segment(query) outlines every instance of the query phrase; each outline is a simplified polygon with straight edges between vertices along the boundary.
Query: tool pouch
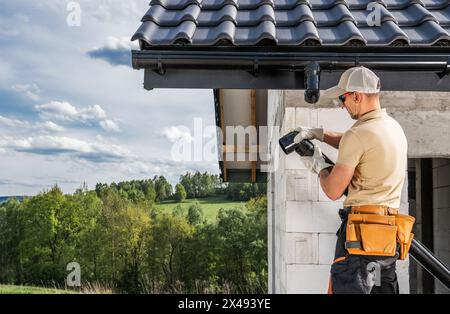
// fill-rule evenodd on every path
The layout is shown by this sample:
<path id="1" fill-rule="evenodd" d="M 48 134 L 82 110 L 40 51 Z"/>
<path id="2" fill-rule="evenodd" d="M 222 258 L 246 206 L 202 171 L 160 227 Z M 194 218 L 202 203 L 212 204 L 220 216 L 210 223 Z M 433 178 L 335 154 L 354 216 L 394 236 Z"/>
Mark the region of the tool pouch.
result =
<path id="1" fill-rule="evenodd" d="M 404 260 L 407 256 L 414 236 L 412 230 L 415 220 L 412 216 L 399 214 L 393 215 L 365 214 L 349 214 L 347 219 L 346 236 L 346 240 L 345 247 L 350 254 L 363 255 L 392 256 L 396 255 L 396 244 L 399 243 L 400 253 L 399 259 Z"/>
<path id="2" fill-rule="evenodd" d="M 395 223 L 395 216 L 368 214 L 349 214 L 347 222 L 345 247 L 350 254 L 364 255 L 393 256 L 396 254 L 396 242 L 398 226 Z"/>
<path id="3" fill-rule="evenodd" d="M 414 235 L 412 232 L 412 229 L 415 222 L 415 218 L 409 215 L 405 215 L 397 214 L 396 216 L 395 214 L 396 224 L 398 227 L 397 237 L 397 241 L 400 246 L 400 255 L 399 260 L 403 260 L 407 257 Z"/>

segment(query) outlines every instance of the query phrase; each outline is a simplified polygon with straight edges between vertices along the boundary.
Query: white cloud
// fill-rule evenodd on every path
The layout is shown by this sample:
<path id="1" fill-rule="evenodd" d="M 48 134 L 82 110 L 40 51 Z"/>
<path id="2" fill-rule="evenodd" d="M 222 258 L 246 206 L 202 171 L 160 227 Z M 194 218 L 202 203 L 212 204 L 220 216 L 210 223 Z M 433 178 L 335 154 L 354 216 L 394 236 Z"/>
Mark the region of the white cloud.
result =
<path id="1" fill-rule="evenodd" d="M 104 121 L 100 121 L 100 125 L 103 129 L 107 131 L 112 131 L 117 132 L 121 129 L 119 127 L 114 121 L 110 120 L 102 120 Z"/>
<path id="2" fill-rule="evenodd" d="M 125 50 L 139 49 L 139 45 L 136 41 L 132 42 L 131 42 L 129 38 L 125 37 L 118 38 L 113 36 L 108 36 L 103 47 L 108 49 L 115 50 Z"/>
<path id="3" fill-rule="evenodd" d="M 60 132 L 64 131 L 64 128 L 61 126 L 51 121 L 45 121 L 47 122 L 40 123 L 39 126 L 40 127 L 44 130 L 54 132 Z"/>
<path id="4" fill-rule="evenodd" d="M 37 85 L 33 83 L 34 84 L 16 84 L 11 87 L 13 90 L 19 93 L 22 93 L 32 100 L 36 101 L 40 99 L 40 98 L 39 94 L 41 90 L 40 89 Z"/>
<path id="5" fill-rule="evenodd" d="M 135 158 L 130 151 L 117 145 L 104 142 L 89 142 L 79 139 L 61 136 L 35 136 L 37 137 L 32 137 L 16 139 L 7 139 L 0 143 L 4 148 L 8 148 L 18 152 L 23 152 L 40 155 L 63 156 L 68 156 L 77 159 L 84 160 L 96 163 L 105 163 L 131 161 Z"/>
<path id="6" fill-rule="evenodd" d="M 28 128 L 29 126 L 29 122 L 20 120 L 8 118 L 0 115 L 0 127 L 1 125 L 6 126 L 12 128 Z"/>
<path id="7" fill-rule="evenodd" d="M 34 123 L 28 121 L 5 117 L 0 115 L 0 127 L 6 127 L 8 132 L 14 134 L 24 133 L 45 131 L 46 132 L 60 132 L 65 131 L 63 127 L 51 121 L 39 122 Z M 3 134 L 7 131 L 3 130 Z"/>
<path id="8" fill-rule="evenodd" d="M 120 130 L 119 126 L 113 121 L 108 119 L 106 114 L 102 107 L 96 104 L 94 105 L 79 109 L 67 102 L 52 101 L 52 102 L 46 104 L 36 105 L 35 108 L 43 119 L 55 119 L 61 121 L 65 121 L 78 122 L 84 124 L 94 124 L 98 125 L 106 131 L 112 131 L 116 132 Z"/>
<path id="9" fill-rule="evenodd" d="M 184 126 L 173 126 L 165 128 L 164 128 L 162 132 L 165 137 L 171 142 L 173 143 L 181 141 L 184 142 L 190 143 L 193 139 L 190 132 L 189 128 L 188 128 Z"/>
<path id="10" fill-rule="evenodd" d="M 35 105 L 35 109 L 39 111 L 43 117 L 55 118 L 61 120 L 72 120 L 77 118 L 79 114 L 77 109 L 68 102 L 63 102 L 53 101 L 47 104 Z"/>
<path id="11" fill-rule="evenodd" d="M 137 41 L 131 42 L 130 39 L 125 37 L 119 38 L 113 36 L 109 36 L 102 47 L 97 47 L 87 52 L 90 57 L 96 59 L 101 59 L 106 61 L 112 65 L 116 66 L 120 65 L 131 66 L 131 50 L 139 50 L 139 45 Z"/>

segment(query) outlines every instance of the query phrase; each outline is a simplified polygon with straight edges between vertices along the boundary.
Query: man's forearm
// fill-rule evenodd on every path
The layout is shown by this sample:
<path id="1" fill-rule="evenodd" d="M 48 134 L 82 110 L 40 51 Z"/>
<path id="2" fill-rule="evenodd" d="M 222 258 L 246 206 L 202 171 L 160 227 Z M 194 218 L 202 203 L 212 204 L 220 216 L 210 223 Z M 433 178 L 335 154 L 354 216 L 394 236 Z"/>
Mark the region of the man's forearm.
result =
<path id="1" fill-rule="evenodd" d="M 343 133 L 324 130 L 324 142 L 333 147 L 337 149 L 339 148 L 339 144 L 341 139 L 343 135 Z"/>

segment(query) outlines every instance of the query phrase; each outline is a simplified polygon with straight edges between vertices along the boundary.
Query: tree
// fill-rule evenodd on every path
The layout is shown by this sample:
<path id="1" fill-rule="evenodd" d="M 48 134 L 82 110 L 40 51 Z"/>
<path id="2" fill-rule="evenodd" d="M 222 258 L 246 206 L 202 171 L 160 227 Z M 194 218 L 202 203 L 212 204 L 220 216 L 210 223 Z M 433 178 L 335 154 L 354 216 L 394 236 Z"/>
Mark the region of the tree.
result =
<path id="1" fill-rule="evenodd" d="M 66 264 L 75 260 L 75 245 L 77 237 L 84 226 L 80 220 L 79 212 L 79 208 L 73 197 L 64 195 L 57 185 L 49 191 L 42 193 L 28 200 L 23 203 L 23 215 L 21 215 L 24 233 L 23 238 L 19 246 L 22 261 L 25 269 L 27 270 L 24 275 L 26 280 L 31 283 L 40 284 L 43 282 L 49 284 L 55 282 L 64 282 Z"/>
<path id="2" fill-rule="evenodd" d="M 195 226 L 203 222 L 204 218 L 204 214 L 202 209 L 199 203 L 197 202 L 193 204 L 188 208 L 188 210 L 187 219 L 189 223 L 190 224 Z"/>
<path id="3" fill-rule="evenodd" d="M 178 183 L 175 188 L 175 191 L 174 198 L 177 202 L 181 202 L 185 200 L 187 195 L 184 186 L 182 184 Z"/>
<path id="4" fill-rule="evenodd" d="M 154 181 L 156 196 L 157 201 L 163 201 L 170 198 L 172 195 L 172 187 L 168 181 L 162 176 L 156 177 L 156 175 L 153 181 Z"/>
<path id="5" fill-rule="evenodd" d="M 208 174 L 207 172 L 201 173 L 198 170 L 194 173 L 186 172 L 186 174 L 181 176 L 179 181 L 184 187 L 186 191 L 188 198 L 203 198 L 215 195 L 221 193 L 223 189 L 221 179 L 216 175 Z"/>
<path id="6" fill-rule="evenodd" d="M 149 263 L 159 267 L 153 271 L 161 271 L 165 285 L 165 289 L 175 292 L 177 282 L 186 282 L 189 267 L 192 262 L 189 258 L 188 249 L 188 244 L 193 234 L 194 228 L 187 223 L 185 218 L 181 216 L 164 213 L 156 219 L 151 229 L 152 242 L 149 246 Z"/>
<path id="7" fill-rule="evenodd" d="M 20 258 L 20 253 L 18 248 L 23 235 L 23 227 L 20 218 L 20 203 L 15 199 L 10 199 L 5 203 L 0 205 L 0 282 L 13 283 L 20 283 L 22 280 L 22 270 Z"/>

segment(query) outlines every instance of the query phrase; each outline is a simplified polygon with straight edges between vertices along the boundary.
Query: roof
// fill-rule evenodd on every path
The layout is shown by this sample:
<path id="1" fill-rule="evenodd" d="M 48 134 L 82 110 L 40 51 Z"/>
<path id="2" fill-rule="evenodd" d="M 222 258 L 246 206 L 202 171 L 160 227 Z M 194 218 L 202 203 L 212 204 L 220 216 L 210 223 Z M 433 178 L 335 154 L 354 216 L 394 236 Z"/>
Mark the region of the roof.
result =
<path id="1" fill-rule="evenodd" d="M 133 37 L 133 40 L 139 40 L 142 48 L 172 45 L 203 46 L 253 46 L 257 45 L 272 46 L 360 46 L 366 47 L 450 45 L 450 3 L 446 0 L 381 0 L 377 1 L 359 0 L 184 0 L 152 0 L 149 9 L 142 19 L 142 24 Z M 367 7 L 370 2 L 380 3 L 379 9 L 381 25 L 373 27 L 368 25 L 375 14 Z"/>
<path id="2" fill-rule="evenodd" d="M 132 52 L 132 63 L 134 69 L 145 69 L 144 84 L 145 89 L 162 88 L 204 88 L 267 89 L 308 89 L 305 82 L 306 66 L 313 61 L 320 66 L 320 90 L 334 85 L 342 72 L 351 66 L 364 65 L 375 71 L 381 77 L 383 90 L 401 90 L 450 91 L 450 11 L 450 0 L 380 0 L 376 1 L 358 0 L 151 0 L 150 7 L 142 19 L 142 24 L 131 39 L 139 41 L 141 50 Z"/>

